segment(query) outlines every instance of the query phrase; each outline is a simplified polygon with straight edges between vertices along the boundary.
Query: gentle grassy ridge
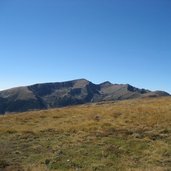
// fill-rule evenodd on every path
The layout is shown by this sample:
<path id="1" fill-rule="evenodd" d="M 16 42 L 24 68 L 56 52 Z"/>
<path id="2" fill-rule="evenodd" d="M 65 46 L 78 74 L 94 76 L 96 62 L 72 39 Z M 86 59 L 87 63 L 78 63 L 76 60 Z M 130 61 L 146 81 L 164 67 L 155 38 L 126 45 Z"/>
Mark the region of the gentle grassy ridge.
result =
<path id="1" fill-rule="evenodd" d="M 148 170 L 164 171 L 171 170 L 171 97 L 162 98 L 128 100 L 117 102 L 111 102 L 77 106 L 64 108 L 30 112 L 14 115 L 0 116 L 0 170 L 12 171 L 15 170 L 35 171 L 56 170 L 104 170 L 110 171 L 121 170 L 131 170 L 135 171 Z"/>

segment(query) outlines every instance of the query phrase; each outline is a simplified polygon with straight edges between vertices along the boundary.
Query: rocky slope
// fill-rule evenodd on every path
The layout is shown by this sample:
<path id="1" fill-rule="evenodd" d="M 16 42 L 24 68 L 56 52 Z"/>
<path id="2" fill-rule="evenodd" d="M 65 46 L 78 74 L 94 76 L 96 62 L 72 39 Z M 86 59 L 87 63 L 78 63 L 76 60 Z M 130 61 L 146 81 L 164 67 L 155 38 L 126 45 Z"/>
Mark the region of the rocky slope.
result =
<path id="1" fill-rule="evenodd" d="M 115 100 L 120 100 L 137 98 L 142 97 L 152 97 L 169 96 L 169 94 L 165 92 L 161 91 L 157 91 L 153 92 L 148 90 L 136 88 L 128 84 L 113 84 L 109 82 L 105 82 L 100 84 L 95 84 L 87 80 L 83 79 L 69 81 L 65 82 L 53 83 L 37 84 L 29 86 L 14 88 L 6 90 L 0 92 L 0 114 L 4 114 L 14 112 L 22 112 L 30 110 L 48 109 L 49 108 L 61 107 L 71 105 L 82 104 L 86 103 L 95 102 Z"/>

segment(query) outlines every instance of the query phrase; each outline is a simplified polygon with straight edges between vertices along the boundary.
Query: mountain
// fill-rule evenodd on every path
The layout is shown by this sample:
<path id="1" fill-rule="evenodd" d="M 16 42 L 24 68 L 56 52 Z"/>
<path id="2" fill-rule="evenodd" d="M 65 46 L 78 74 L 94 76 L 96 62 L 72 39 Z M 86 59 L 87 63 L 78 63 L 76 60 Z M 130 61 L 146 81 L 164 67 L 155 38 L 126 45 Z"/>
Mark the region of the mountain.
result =
<path id="1" fill-rule="evenodd" d="M 0 91 L 0 114 L 4 114 L 14 112 L 22 112 L 32 110 L 47 109 L 49 108 L 62 107 L 70 105 L 82 104 L 86 103 L 95 102 L 105 101 L 118 100 L 130 99 L 144 97 L 154 97 L 169 96 L 169 94 L 165 92 L 161 91 L 157 91 L 153 92 L 145 89 L 140 89 L 132 86 L 128 84 L 113 84 L 108 81 L 100 84 L 95 84 L 85 79 L 80 79 L 76 80 L 64 82 L 51 83 L 37 84 L 29 86 L 14 88 L 2 91 Z"/>

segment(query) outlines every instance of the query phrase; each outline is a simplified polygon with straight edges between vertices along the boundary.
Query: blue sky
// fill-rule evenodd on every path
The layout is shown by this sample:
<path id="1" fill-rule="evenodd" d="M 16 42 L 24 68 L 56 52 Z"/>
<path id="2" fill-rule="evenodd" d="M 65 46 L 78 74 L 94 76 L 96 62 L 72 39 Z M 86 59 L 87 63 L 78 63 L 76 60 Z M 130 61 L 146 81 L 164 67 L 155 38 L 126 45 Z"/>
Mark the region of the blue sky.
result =
<path id="1" fill-rule="evenodd" d="M 0 7 L 0 90 L 16 86 L 20 86 L 43 82 L 55 82 L 75 79 L 80 78 L 85 78 L 93 82 L 98 83 L 108 80 L 114 83 L 128 83 L 141 88 L 147 88 L 153 90 L 164 90 L 171 93 L 171 81 L 170 77 L 171 73 L 171 0 L 0 0 Z"/>

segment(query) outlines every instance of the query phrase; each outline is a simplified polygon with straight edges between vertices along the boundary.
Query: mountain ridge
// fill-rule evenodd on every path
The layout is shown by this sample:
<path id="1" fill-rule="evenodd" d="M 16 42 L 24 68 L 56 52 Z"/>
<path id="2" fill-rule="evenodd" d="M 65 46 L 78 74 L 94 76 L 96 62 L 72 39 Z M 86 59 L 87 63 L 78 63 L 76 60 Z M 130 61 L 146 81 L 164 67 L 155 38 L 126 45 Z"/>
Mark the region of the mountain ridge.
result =
<path id="1" fill-rule="evenodd" d="M 107 81 L 99 84 L 95 84 L 88 80 L 84 79 L 77 79 L 75 80 L 67 81 L 63 82 L 43 83 L 35 84 L 27 86 L 17 87 L 1 91 L 0 92 L 0 114 L 3 114 L 15 112 L 23 112 L 31 110 L 38 110 L 58 107 L 62 107 L 70 105 L 83 104 L 87 103 L 96 102 L 116 100 L 121 100 L 137 98 L 169 96 L 171 95 L 167 92 L 161 91 L 152 91 L 144 89 L 137 88 L 129 84 L 112 84 L 111 82 Z"/>

